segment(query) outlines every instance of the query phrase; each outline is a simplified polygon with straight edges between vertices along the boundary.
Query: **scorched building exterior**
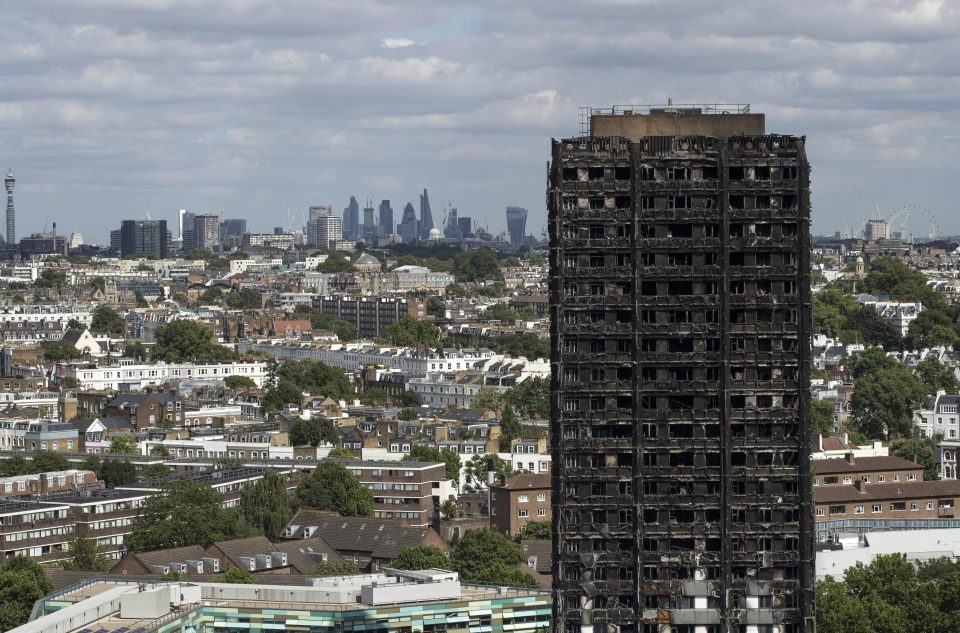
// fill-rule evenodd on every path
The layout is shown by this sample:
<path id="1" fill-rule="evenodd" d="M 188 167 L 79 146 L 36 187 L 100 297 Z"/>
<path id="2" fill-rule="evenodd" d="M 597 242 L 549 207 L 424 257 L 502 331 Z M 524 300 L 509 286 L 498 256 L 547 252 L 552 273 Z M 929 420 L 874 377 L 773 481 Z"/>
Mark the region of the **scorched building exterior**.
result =
<path id="1" fill-rule="evenodd" d="M 560 632 L 807 633 L 814 631 L 813 522 L 808 443 L 810 342 L 809 239 L 809 170 L 802 137 L 765 134 L 763 114 L 752 114 L 746 106 L 588 110 L 589 135 L 553 141 L 548 180 L 553 401 L 552 408 L 555 630 Z"/>

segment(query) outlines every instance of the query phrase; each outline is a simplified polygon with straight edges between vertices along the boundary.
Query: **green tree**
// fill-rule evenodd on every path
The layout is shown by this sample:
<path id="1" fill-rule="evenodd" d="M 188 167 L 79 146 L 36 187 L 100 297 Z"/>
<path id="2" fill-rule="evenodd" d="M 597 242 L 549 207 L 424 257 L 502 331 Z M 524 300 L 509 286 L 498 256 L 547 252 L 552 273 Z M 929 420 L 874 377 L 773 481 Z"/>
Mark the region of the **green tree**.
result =
<path id="1" fill-rule="evenodd" d="M 134 294 L 136 306 L 138 308 L 148 308 L 149 304 L 146 300 L 143 294 L 139 290 L 135 290 Z"/>
<path id="2" fill-rule="evenodd" d="M 0 461 L 0 476 L 5 477 L 9 477 L 33 474 L 37 472 L 34 462 L 26 460 L 22 455 L 16 454 Z"/>
<path id="3" fill-rule="evenodd" d="M 495 476 L 498 480 L 509 476 L 513 473 L 511 464 L 495 454 L 481 454 L 475 456 L 468 461 L 464 470 L 464 492 L 471 493 L 484 492 L 487 488 L 487 475 L 488 465 L 492 463 Z"/>
<path id="4" fill-rule="evenodd" d="M 224 509 L 221 494 L 208 485 L 188 480 L 180 480 L 162 486 L 160 491 L 148 497 L 132 533 L 125 542 L 131 552 L 150 551 L 195 545 L 205 548 L 217 541 L 244 538 L 255 535 L 257 530 L 244 524 L 237 509 Z"/>
<path id="5" fill-rule="evenodd" d="M 111 565 L 103 553 L 98 550 L 95 540 L 81 536 L 76 536 L 70 544 L 69 551 L 72 557 L 63 564 L 64 569 L 78 571 L 82 571 L 103 572 L 108 570 Z"/>
<path id="6" fill-rule="evenodd" d="M 67 330 L 82 330 L 83 326 L 81 322 L 74 318 L 68 320 L 66 327 Z"/>
<path id="7" fill-rule="evenodd" d="M 888 295 L 895 301 L 913 302 L 920 301 L 926 306 L 938 308 L 943 306 L 944 300 L 942 296 L 927 285 L 927 278 L 922 272 L 909 266 L 899 259 L 891 257 L 882 257 L 873 260 L 870 264 L 868 274 L 861 284 L 862 291 L 877 295 Z"/>
<path id="8" fill-rule="evenodd" d="M 528 359 L 547 359 L 550 355 L 550 343 L 548 338 L 542 338 L 534 334 L 508 334 L 490 338 L 485 342 L 488 347 L 498 353 L 513 357 L 524 357 Z"/>
<path id="9" fill-rule="evenodd" d="M 312 575 L 321 576 L 339 576 L 352 575 L 360 573 L 359 568 L 353 563 L 330 560 L 317 563 L 312 570 Z"/>
<path id="10" fill-rule="evenodd" d="M 518 312 L 504 303 L 496 303 L 483 310 L 479 317 L 485 320 L 493 320 L 512 323 L 521 317 Z"/>
<path id="11" fill-rule="evenodd" d="M 321 444 L 330 444 L 335 445 L 339 443 L 339 436 L 331 421 L 323 418 L 313 417 L 307 421 L 297 417 L 291 421 L 288 431 L 289 442 L 293 446 L 317 446 Z"/>
<path id="12" fill-rule="evenodd" d="M 122 352 L 123 356 L 140 361 L 144 361 L 147 356 L 147 350 L 144 344 L 139 341 L 132 341 L 125 344 Z"/>
<path id="13" fill-rule="evenodd" d="M 452 498 L 448 498 L 438 505 L 437 508 L 443 518 L 452 519 L 458 517 L 461 513 L 460 505 Z"/>
<path id="14" fill-rule="evenodd" d="M 48 268 L 41 271 L 40 275 L 34 282 L 34 286 L 38 288 L 57 288 L 58 292 L 67 282 L 65 271 Z"/>
<path id="15" fill-rule="evenodd" d="M 62 455 L 58 453 L 49 451 L 35 451 L 33 454 L 33 467 L 35 472 L 42 473 L 67 470 L 72 467 L 69 461 Z"/>
<path id="16" fill-rule="evenodd" d="M 352 460 L 356 459 L 355 455 L 347 449 L 337 446 L 330 450 L 327 457 L 333 459 L 341 459 Z"/>
<path id="17" fill-rule="evenodd" d="M 493 529 L 475 529 L 467 531 L 453 546 L 450 555 L 452 570 L 458 572 L 461 581 L 520 587 L 540 587 L 539 583 L 531 574 L 521 571 L 516 567 L 527 560 L 522 550 L 516 542 Z"/>
<path id="18" fill-rule="evenodd" d="M 126 330 L 126 324 L 124 319 L 116 310 L 109 306 L 104 304 L 100 304 L 94 309 L 90 328 L 91 332 L 96 333 L 112 335 L 123 335 Z"/>
<path id="19" fill-rule="evenodd" d="M 430 322 L 405 316 L 384 329 L 384 335 L 393 345 L 405 347 L 437 347 L 439 343 L 439 329 Z"/>
<path id="20" fill-rule="evenodd" d="M 919 464 L 924 467 L 924 480 L 937 480 L 941 477 L 934 458 L 935 442 L 930 438 L 922 437 L 898 440 L 890 444 L 890 454 Z"/>
<path id="21" fill-rule="evenodd" d="M 164 445 L 160 443 L 153 445 L 150 451 L 150 455 L 154 456 L 165 457 L 170 457 L 171 453 L 169 449 Z"/>
<path id="22" fill-rule="evenodd" d="M 445 463 L 445 477 L 452 480 L 459 486 L 461 463 L 461 459 L 459 454 L 451 450 L 447 449 L 440 450 L 433 446 L 425 444 L 414 444 L 408 454 L 404 455 L 403 460 L 431 463 Z"/>
<path id="23" fill-rule="evenodd" d="M 258 582 L 255 576 L 245 569 L 238 567 L 233 567 L 226 571 L 222 578 L 222 583 L 233 584 L 255 584 Z"/>
<path id="24" fill-rule="evenodd" d="M 256 388 L 256 384 L 254 380 L 246 376 L 230 375 L 225 378 L 224 381 L 225 387 L 234 390 L 247 390 Z"/>
<path id="25" fill-rule="evenodd" d="M 66 389 L 78 389 L 82 388 L 82 383 L 77 379 L 73 377 L 69 376 L 63 376 L 59 381 L 61 388 Z"/>
<path id="26" fill-rule="evenodd" d="M 864 353 L 859 356 L 855 357 L 848 362 L 849 368 L 856 380 L 862 376 L 883 369 L 896 369 L 900 367 L 900 363 L 893 357 L 888 355 L 882 348 L 876 347 L 871 347 L 866 349 Z"/>
<path id="27" fill-rule="evenodd" d="M 7 631 L 27 623 L 34 605 L 36 601 L 53 592 L 53 585 L 40 565 L 34 561 L 23 556 L 16 556 L 6 560 L 0 567 L 0 630 Z"/>
<path id="28" fill-rule="evenodd" d="M 828 400 L 811 400 L 810 407 L 811 425 L 816 432 L 822 435 L 828 435 L 833 433 L 836 416 L 836 409 L 834 403 Z"/>
<path id="29" fill-rule="evenodd" d="M 136 470 L 134 466 L 131 462 L 121 459 L 108 459 L 104 460 L 97 471 L 98 478 L 104 481 L 104 485 L 108 488 L 114 488 L 118 486 L 131 484 L 136 482 L 137 478 Z"/>
<path id="30" fill-rule="evenodd" d="M 160 479 L 169 476 L 171 472 L 170 468 L 164 464 L 160 463 L 153 463 L 146 468 L 143 473 L 143 477 L 146 479 Z"/>
<path id="31" fill-rule="evenodd" d="M 482 248 L 477 250 L 460 253 L 454 257 L 452 271 L 458 282 L 466 282 L 503 281 L 503 277 L 496 254 L 492 249 Z"/>
<path id="32" fill-rule="evenodd" d="M 239 507 L 241 517 L 245 523 L 261 531 L 266 537 L 272 541 L 278 540 L 280 534 L 293 515 L 290 496 L 287 489 L 289 482 L 285 476 L 272 469 L 267 469 L 261 479 L 252 484 L 245 485 L 241 492 Z"/>
<path id="33" fill-rule="evenodd" d="M 941 346 L 951 347 L 960 341 L 960 329 L 954 319 L 945 309 L 928 308 L 921 311 L 916 318 L 910 323 L 905 340 L 906 346 L 911 349 L 917 349 Z"/>
<path id="34" fill-rule="evenodd" d="M 356 269 L 353 263 L 344 253 L 337 251 L 328 252 L 328 256 L 325 261 L 318 265 L 317 271 L 323 273 L 330 273 L 334 274 L 348 272 L 354 272 Z"/>
<path id="35" fill-rule="evenodd" d="M 483 387 L 471 398 L 471 407 L 476 409 L 487 410 L 495 412 L 499 412 L 503 406 L 503 395 L 501 391 L 493 387 Z"/>
<path id="36" fill-rule="evenodd" d="M 156 329 L 155 338 L 156 342 L 152 356 L 152 360 L 176 363 L 190 361 L 204 361 L 219 362 L 234 359 L 234 352 L 227 348 L 212 341 L 212 334 L 210 330 L 200 323 L 189 320 L 177 319 L 161 326 Z"/>
<path id="37" fill-rule="evenodd" d="M 938 359 L 931 355 L 927 357 L 918 364 L 915 369 L 915 373 L 930 394 L 936 393 L 938 389 L 943 389 L 948 393 L 956 393 L 959 387 L 958 382 L 954 373 L 942 365 Z"/>
<path id="38" fill-rule="evenodd" d="M 263 307 L 263 303 L 260 292 L 255 288 L 251 287 L 247 287 L 237 292 L 231 292 L 226 295 L 226 303 L 229 308 L 243 310 L 258 310 Z"/>
<path id="39" fill-rule="evenodd" d="M 262 399 L 261 404 L 265 412 L 278 411 L 292 404 L 299 408 L 303 402 L 303 389 L 290 381 L 282 380 L 275 385 L 270 387 Z"/>
<path id="40" fill-rule="evenodd" d="M 552 526 L 550 522 L 546 521 L 529 521 L 520 531 L 516 538 L 517 542 L 524 540 L 551 540 L 552 536 Z"/>
<path id="41" fill-rule="evenodd" d="M 912 374 L 900 367 L 888 369 L 879 369 L 863 375 L 856 381 L 851 403 L 855 429 L 873 439 L 884 437 L 888 439 L 911 434 L 913 411 L 922 404 L 927 394 L 923 384 Z"/>
<path id="42" fill-rule="evenodd" d="M 114 436 L 110 443 L 109 452 L 113 454 L 134 454 L 138 453 L 137 441 L 132 436 L 123 434 Z"/>
<path id="43" fill-rule="evenodd" d="M 841 341 L 849 343 L 859 343 L 882 346 L 886 350 L 895 350 L 902 344 L 901 332 L 885 319 L 872 307 L 868 305 L 861 305 L 848 316 L 846 323 L 846 329 L 841 336 Z"/>
<path id="44" fill-rule="evenodd" d="M 213 286 L 206 289 L 200 297 L 200 303 L 211 305 L 218 305 L 222 303 L 223 299 L 223 290 L 218 286 Z"/>
<path id="45" fill-rule="evenodd" d="M 443 318 L 445 314 L 445 310 L 446 306 L 443 300 L 439 297 L 435 296 L 428 297 L 426 309 L 429 315 L 439 318 Z"/>
<path id="46" fill-rule="evenodd" d="M 326 330 L 334 332 L 339 340 L 346 342 L 356 340 L 359 336 L 356 326 L 331 314 L 313 313 L 310 317 L 311 326 L 313 329 Z"/>
<path id="47" fill-rule="evenodd" d="M 83 353 L 72 344 L 64 341 L 54 341 L 46 344 L 43 356 L 45 361 L 52 362 L 64 362 L 76 360 L 82 358 Z"/>
<path id="48" fill-rule="evenodd" d="M 404 407 L 399 411 L 397 415 L 397 419 L 403 421 L 414 421 L 418 419 L 418 415 L 416 409 L 412 407 Z"/>
<path id="49" fill-rule="evenodd" d="M 427 545 L 416 545 L 402 548 L 397 556 L 390 564 L 391 568 L 415 571 L 427 569 L 450 569 L 450 560 L 446 553 L 437 546 Z"/>
<path id="50" fill-rule="evenodd" d="M 503 395 L 503 399 L 511 405 L 517 413 L 524 419 L 539 418 L 544 419 L 550 416 L 550 378 L 534 377 L 519 382 Z"/>
<path id="51" fill-rule="evenodd" d="M 847 318 L 858 308 L 855 298 L 838 285 L 829 285 L 813 295 L 813 322 L 814 332 L 833 338 L 839 337 L 847 328 Z"/>
<path id="52" fill-rule="evenodd" d="M 373 516 L 373 497 L 372 492 L 360 484 L 355 475 L 340 463 L 325 459 L 306 477 L 301 480 L 297 488 L 297 497 L 303 507 L 319 510 L 333 510 L 344 516 Z"/>
<path id="53" fill-rule="evenodd" d="M 522 433 L 522 429 L 519 420 L 516 415 L 510 402 L 504 404 L 502 409 L 500 422 L 501 430 L 501 435 L 499 439 L 499 447 L 501 452 L 512 452 L 512 440 L 520 437 Z"/>

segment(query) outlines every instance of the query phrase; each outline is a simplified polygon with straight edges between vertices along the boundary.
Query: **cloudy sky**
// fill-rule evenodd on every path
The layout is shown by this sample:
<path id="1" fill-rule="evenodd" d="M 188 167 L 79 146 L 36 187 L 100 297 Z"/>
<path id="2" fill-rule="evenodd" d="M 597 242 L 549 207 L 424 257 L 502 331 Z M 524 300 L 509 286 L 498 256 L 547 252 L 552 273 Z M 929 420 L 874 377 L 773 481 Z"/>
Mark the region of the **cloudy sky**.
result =
<path id="1" fill-rule="evenodd" d="M 578 133 L 578 106 L 675 102 L 743 102 L 767 114 L 768 131 L 806 135 L 813 172 L 814 230 L 822 233 L 859 225 L 878 208 L 883 215 L 910 204 L 932 211 L 945 233 L 960 233 L 960 36 L 960 3 L 953 0 L 739 0 L 735 2 L 688 0 L 489 0 L 481 3 L 348 0 L 5 0 L 0 32 L 0 164 L 12 166 L 17 180 L 18 233 L 22 236 L 56 220 L 60 231 L 82 230 L 89 242 L 102 242 L 124 217 L 175 218 L 177 208 L 248 218 L 252 230 L 299 222 L 308 205 L 332 204 L 339 212 L 353 196 L 392 199 L 395 216 L 427 186 L 438 221 L 445 201 L 497 231 L 505 228 L 505 205 L 529 208 L 528 232 L 539 233 L 545 223 L 544 188 L 550 138 Z M 915 213 L 910 228 L 926 234 L 930 225 Z"/>

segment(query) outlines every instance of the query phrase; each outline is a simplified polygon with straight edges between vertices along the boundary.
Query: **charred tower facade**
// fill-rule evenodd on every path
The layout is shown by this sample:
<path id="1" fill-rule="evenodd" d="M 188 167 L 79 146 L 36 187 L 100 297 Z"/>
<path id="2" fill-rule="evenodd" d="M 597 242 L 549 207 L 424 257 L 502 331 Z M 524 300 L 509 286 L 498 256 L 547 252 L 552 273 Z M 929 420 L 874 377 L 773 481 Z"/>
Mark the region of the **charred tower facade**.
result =
<path id="1" fill-rule="evenodd" d="M 552 410 L 555 630 L 559 632 L 732 633 L 809 633 L 814 630 L 813 521 L 808 442 L 811 305 L 809 285 L 809 169 L 802 137 L 765 134 L 763 114 L 750 114 L 748 106 L 592 110 L 584 113 L 584 136 L 553 141 L 548 178 L 552 360 Z"/>

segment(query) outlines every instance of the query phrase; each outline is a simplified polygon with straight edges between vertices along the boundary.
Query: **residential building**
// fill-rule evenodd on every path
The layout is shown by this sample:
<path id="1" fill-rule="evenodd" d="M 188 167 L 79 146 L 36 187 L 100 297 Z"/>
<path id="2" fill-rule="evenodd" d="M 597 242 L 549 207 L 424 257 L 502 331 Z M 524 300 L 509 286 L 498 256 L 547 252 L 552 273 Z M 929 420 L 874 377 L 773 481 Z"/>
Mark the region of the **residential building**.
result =
<path id="1" fill-rule="evenodd" d="M 491 527 L 508 536 L 516 536 L 531 521 L 540 521 L 550 523 L 552 519 L 551 506 L 551 476 L 547 474 L 518 474 L 489 486 Z"/>
<path id="2" fill-rule="evenodd" d="M 908 332 L 910 323 L 914 321 L 923 309 L 922 302 L 902 302 L 892 301 L 887 298 L 864 295 L 857 295 L 857 302 L 872 307 L 880 316 L 894 327 L 901 336 L 906 336 Z"/>
<path id="3" fill-rule="evenodd" d="M 212 250 L 220 245 L 220 223 L 218 215 L 206 214 L 199 214 L 194 216 L 194 233 L 195 249 L 202 250 Z"/>
<path id="4" fill-rule="evenodd" d="M 553 141 L 547 193 L 550 240 L 551 346 L 554 363 L 552 432 L 555 532 L 553 630 L 559 633 L 584 630 L 656 630 L 751 631 L 759 625 L 786 633 L 812 632 L 814 615 L 813 526 L 809 455 L 810 289 L 809 170 L 802 137 L 765 134 L 764 117 L 745 106 L 670 106 L 663 108 L 623 107 L 589 111 L 590 135 Z"/>
<path id="5" fill-rule="evenodd" d="M 921 465 L 896 456 L 874 457 L 855 457 L 852 452 L 839 459 L 818 459 L 812 465 L 813 486 L 824 486 L 851 485 L 858 481 L 865 484 L 878 483 L 901 483 L 922 481 L 924 469 Z"/>
<path id="6" fill-rule="evenodd" d="M 267 363 L 263 362 L 187 363 L 168 364 L 161 362 L 150 364 L 137 363 L 133 361 L 121 361 L 115 365 L 105 366 L 98 366 L 91 364 L 68 364 L 58 365 L 58 376 L 74 378 L 79 381 L 83 389 L 90 390 L 134 391 L 164 384 L 168 381 L 189 380 L 197 382 L 222 382 L 224 378 L 234 375 L 249 377 L 260 387 L 267 378 Z"/>
<path id="7" fill-rule="evenodd" d="M 456 489 L 452 481 L 446 477 L 444 463 L 424 463 L 413 461 L 382 461 L 350 460 L 341 463 L 354 474 L 362 485 L 371 490 L 374 496 L 374 517 L 386 519 L 402 519 L 410 526 L 428 526 L 433 522 L 435 507 L 447 499 L 456 497 Z"/>
<path id="8" fill-rule="evenodd" d="M 382 336 L 388 326 L 405 317 L 422 318 L 426 315 L 426 301 L 410 298 L 358 297 L 336 296 L 317 296 L 313 302 L 313 309 L 318 312 L 333 315 L 355 326 L 362 338 L 373 338 Z"/>
<path id="9" fill-rule="evenodd" d="M 937 444 L 935 459 L 942 479 L 958 479 L 957 455 L 960 450 L 960 423 L 960 412 L 960 395 L 948 394 L 940 389 L 934 396 L 930 398 L 926 407 L 915 412 L 914 419 L 918 427 L 926 437 L 934 439 Z"/>

